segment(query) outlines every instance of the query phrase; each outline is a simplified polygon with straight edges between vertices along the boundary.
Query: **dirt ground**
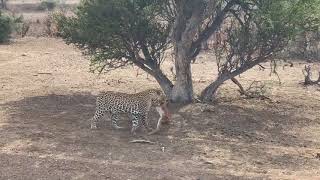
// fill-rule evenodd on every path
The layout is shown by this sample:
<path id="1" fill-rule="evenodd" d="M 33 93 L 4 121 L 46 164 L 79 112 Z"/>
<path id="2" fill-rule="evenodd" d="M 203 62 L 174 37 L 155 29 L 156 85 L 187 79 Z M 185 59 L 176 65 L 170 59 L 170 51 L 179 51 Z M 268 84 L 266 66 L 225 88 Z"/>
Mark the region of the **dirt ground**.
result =
<path id="1" fill-rule="evenodd" d="M 301 62 L 294 62 L 294 66 L 283 68 L 284 62 L 279 64 L 278 72 L 282 82 L 280 86 L 277 76 L 270 74 L 270 69 L 261 70 L 257 67 L 237 78 L 246 88 L 254 81 L 262 81 L 266 87 L 266 94 L 271 100 L 246 99 L 240 96 L 235 85 L 228 82 L 220 89 L 216 105 L 205 105 L 197 103 L 178 108 L 171 105 L 172 116 L 171 123 L 164 126 L 159 133 L 148 136 L 142 131 L 138 133 L 140 137 L 132 137 L 129 132 L 129 122 L 127 117 L 122 117 L 123 126 L 128 127 L 124 130 L 112 130 L 109 118 L 99 124 L 99 130 L 89 130 L 89 119 L 93 116 L 95 107 L 95 97 L 98 92 L 107 90 L 132 93 L 159 86 L 154 80 L 136 67 L 128 67 L 100 75 L 89 73 L 89 60 L 73 47 L 67 45 L 60 39 L 42 37 L 45 33 L 44 22 L 49 12 L 37 11 L 39 0 L 8 0 L 8 6 L 15 14 L 23 13 L 25 20 L 30 22 L 31 26 L 27 36 L 36 36 L 17 39 L 0 47 L 0 179 L 19 179 L 23 180 L 46 179 L 81 179 L 85 180 L 104 179 L 167 179 L 200 180 L 223 179 L 320 179 L 320 130 L 320 86 L 305 87 L 300 84 L 303 79 L 302 70 L 305 64 Z M 198 56 L 196 63 L 192 65 L 195 93 L 197 94 L 216 77 L 216 66 L 209 53 Z M 172 78 L 170 71 L 172 64 L 169 53 L 167 59 L 163 66 L 164 71 Z M 136 144 L 129 141 L 141 138 L 146 138 L 156 144 Z M 154 110 L 150 118 L 154 126 L 158 117 Z M 74 6 L 79 0 L 66 0 L 67 5 Z M 312 64 L 314 68 L 319 68 L 320 64 Z"/>
<path id="2" fill-rule="evenodd" d="M 272 100 L 245 99 L 240 97 L 235 86 L 228 81 L 219 92 L 218 104 L 212 105 L 193 104 L 179 108 L 171 109 L 173 114 L 171 124 L 164 126 L 158 134 L 146 136 L 143 131 L 138 133 L 156 144 L 137 144 L 128 142 L 134 139 L 129 133 L 129 122 L 125 116 L 121 122 L 128 128 L 124 130 L 113 130 L 110 126 L 110 121 L 107 116 L 105 121 L 100 123 L 100 129 L 93 131 L 89 129 L 89 120 L 94 112 L 95 95 L 100 91 L 111 90 L 131 93 L 158 86 L 153 79 L 133 66 L 101 75 L 89 73 L 89 60 L 71 46 L 65 45 L 63 41 L 58 39 L 28 37 L 0 46 L 0 179 L 155 179 L 314 179 L 320 179 L 320 159 L 316 157 L 320 150 L 320 103 L 320 87 L 310 87 L 306 88 L 299 84 L 303 79 L 301 70 L 304 65 L 296 62 L 293 67 L 279 67 L 278 71 L 282 82 L 280 86 L 275 75 L 269 76 L 269 70 L 260 71 L 257 67 L 238 78 L 246 87 L 254 80 L 263 81 L 268 88 L 268 96 Z M 197 93 L 214 79 L 216 67 L 208 55 L 201 55 L 193 66 L 195 90 Z M 169 59 L 163 66 L 168 75 L 171 63 Z M 152 113 L 151 119 L 154 124 L 159 115 Z"/>

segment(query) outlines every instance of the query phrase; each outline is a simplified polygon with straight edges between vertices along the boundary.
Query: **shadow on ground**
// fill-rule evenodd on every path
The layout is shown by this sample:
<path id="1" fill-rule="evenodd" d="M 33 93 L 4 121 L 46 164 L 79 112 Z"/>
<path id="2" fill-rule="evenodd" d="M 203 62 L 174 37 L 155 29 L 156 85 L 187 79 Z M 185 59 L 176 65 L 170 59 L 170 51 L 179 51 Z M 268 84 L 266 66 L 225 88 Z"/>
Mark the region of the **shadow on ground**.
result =
<path id="1" fill-rule="evenodd" d="M 100 129 L 93 131 L 89 129 L 89 120 L 93 115 L 95 107 L 95 96 L 88 93 L 70 95 L 54 95 L 31 97 L 0 105 L 5 111 L 8 116 L 7 121 L 0 124 L 0 145 L 2 152 L 2 159 L 7 159 L 7 166 L 18 166 L 11 160 L 16 152 L 19 159 L 21 168 L 30 169 L 23 166 L 29 163 L 28 167 L 38 166 L 45 169 L 53 168 L 61 173 L 60 177 L 67 178 L 73 176 L 94 179 L 115 177 L 137 179 L 144 177 L 151 177 L 155 179 L 167 178 L 179 179 L 203 177 L 205 179 L 212 177 L 227 177 L 231 179 L 239 179 L 243 175 L 233 172 L 250 172 L 259 177 L 268 177 L 268 169 L 286 169 L 290 171 L 300 170 L 319 166 L 319 161 L 298 154 L 286 153 L 286 149 L 311 147 L 320 146 L 314 142 L 306 140 L 290 132 L 290 129 L 306 126 L 312 126 L 313 122 L 307 119 L 298 119 L 291 116 L 283 116 L 271 110 L 258 111 L 253 109 L 230 105 L 205 106 L 200 104 L 194 104 L 174 109 L 171 125 L 165 126 L 158 134 L 146 137 L 157 143 L 153 145 L 128 143 L 133 139 L 128 130 L 113 130 L 109 125 L 109 121 L 101 122 Z M 158 117 L 157 113 L 152 113 L 151 120 L 156 121 Z M 0 172 L 9 173 L 6 169 L 0 166 Z M 128 121 L 124 120 L 121 122 L 128 126 Z M 72 169 L 58 169 L 66 166 Z M 59 165 L 50 161 L 59 161 Z M 273 148 L 277 147 L 278 151 Z"/>

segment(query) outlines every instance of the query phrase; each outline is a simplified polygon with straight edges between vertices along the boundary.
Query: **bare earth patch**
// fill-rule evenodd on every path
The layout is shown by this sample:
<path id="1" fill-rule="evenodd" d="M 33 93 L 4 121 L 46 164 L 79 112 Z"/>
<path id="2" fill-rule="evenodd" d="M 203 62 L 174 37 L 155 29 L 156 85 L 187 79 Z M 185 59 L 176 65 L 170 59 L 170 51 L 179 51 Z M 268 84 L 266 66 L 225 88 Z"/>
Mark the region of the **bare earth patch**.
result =
<path id="1" fill-rule="evenodd" d="M 304 64 L 294 63 L 294 67 L 278 70 L 283 83 L 279 86 L 277 76 L 269 76 L 269 70 L 260 71 L 257 67 L 238 78 L 246 87 L 254 80 L 260 80 L 268 84 L 270 100 L 244 99 L 239 97 L 236 86 L 229 82 L 222 87 L 219 96 L 220 103 L 213 105 L 192 104 L 181 108 L 171 107 L 173 114 L 171 124 L 163 126 L 159 133 L 148 136 L 142 131 L 138 133 L 156 144 L 129 143 L 133 139 L 128 130 L 112 130 L 108 116 L 105 122 L 101 122 L 98 130 L 93 131 L 89 129 L 89 120 L 94 114 L 95 96 L 99 91 L 111 90 L 131 93 L 158 86 L 153 79 L 140 70 L 137 77 L 137 68 L 130 67 L 99 76 L 89 72 L 89 61 L 79 51 L 57 39 L 41 38 L 24 38 L 8 45 L 0 45 L 0 179 L 194 179 L 320 179 L 320 160 L 317 156 L 320 151 L 320 87 L 305 88 L 298 83 L 304 79 L 301 70 Z M 193 66 L 195 89 L 197 93 L 215 77 L 215 64 L 208 55 L 202 55 Z M 169 70 L 172 65 L 169 59 L 163 66 L 169 75 Z M 151 118 L 154 125 L 159 116 L 154 112 Z M 129 126 L 127 118 L 123 117 L 122 124 Z"/>

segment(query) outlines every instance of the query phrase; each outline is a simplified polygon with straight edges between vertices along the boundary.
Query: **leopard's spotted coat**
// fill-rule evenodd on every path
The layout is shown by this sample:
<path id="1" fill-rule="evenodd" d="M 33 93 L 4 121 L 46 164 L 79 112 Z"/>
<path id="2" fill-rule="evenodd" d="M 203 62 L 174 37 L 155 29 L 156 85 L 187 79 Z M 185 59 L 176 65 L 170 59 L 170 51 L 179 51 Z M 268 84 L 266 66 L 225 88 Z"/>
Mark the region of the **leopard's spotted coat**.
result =
<path id="1" fill-rule="evenodd" d="M 96 111 L 94 116 L 91 121 L 91 129 L 97 129 L 97 121 L 107 113 L 111 113 L 112 126 L 117 129 L 123 128 L 117 125 L 117 123 L 120 113 L 127 113 L 131 115 L 132 119 L 132 127 L 131 131 L 134 135 L 136 130 L 139 126 L 139 120 L 145 126 L 147 130 L 151 130 L 148 124 L 148 114 L 150 110 L 151 106 L 160 106 L 166 101 L 165 96 L 161 90 L 154 89 L 150 89 L 138 93 L 132 94 L 123 93 L 110 91 L 104 92 L 98 95 L 96 102 Z"/>

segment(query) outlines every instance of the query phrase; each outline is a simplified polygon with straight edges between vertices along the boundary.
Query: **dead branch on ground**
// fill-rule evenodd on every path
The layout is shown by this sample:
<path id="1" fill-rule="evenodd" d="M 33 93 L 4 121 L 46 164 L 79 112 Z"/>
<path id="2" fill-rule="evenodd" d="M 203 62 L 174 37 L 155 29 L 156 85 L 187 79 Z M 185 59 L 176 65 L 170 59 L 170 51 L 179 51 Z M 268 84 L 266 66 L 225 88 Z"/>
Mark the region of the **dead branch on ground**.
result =
<path id="1" fill-rule="evenodd" d="M 311 79 L 312 75 L 312 70 L 310 65 L 305 65 L 305 67 L 302 71 L 304 76 L 305 76 L 304 84 L 305 86 L 310 85 L 320 84 L 320 71 L 318 71 L 318 79 L 314 81 L 314 80 Z"/>
<path id="2" fill-rule="evenodd" d="M 244 95 L 247 98 L 253 98 L 266 99 L 270 99 L 270 98 L 264 95 L 266 90 L 265 91 L 265 86 L 264 84 L 260 85 L 258 85 L 259 81 L 253 81 L 247 89 L 244 89 L 244 88 L 241 84 L 235 77 L 231 78 L 232 82 L 238 86 L 239 88 L 238 92 L 239 90 L 240 95 Z"/>
<path id="3" fill-rule="evenodd" d="M 141 139 L 137 139 L 135 140 L 130 141 L 130 143 L 145 143 L 150 144 L 154 144 L 156 143 L 148 140 Z"/>

